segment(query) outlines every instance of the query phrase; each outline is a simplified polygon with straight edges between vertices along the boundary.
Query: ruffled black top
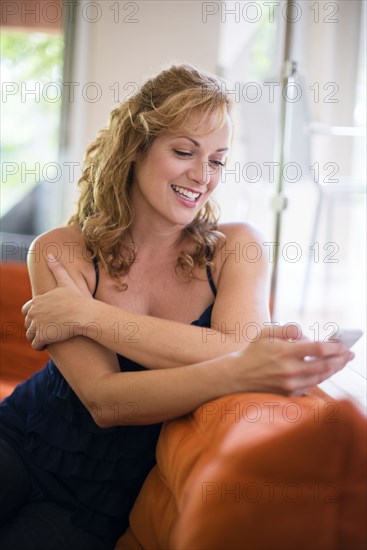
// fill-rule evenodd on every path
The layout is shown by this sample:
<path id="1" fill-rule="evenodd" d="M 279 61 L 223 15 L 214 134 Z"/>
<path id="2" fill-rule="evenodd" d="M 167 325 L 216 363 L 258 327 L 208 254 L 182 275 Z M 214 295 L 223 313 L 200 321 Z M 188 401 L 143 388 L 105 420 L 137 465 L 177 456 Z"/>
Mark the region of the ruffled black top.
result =
<path id="1" fill-rule="evenodd" d="M 63 377 L 54 362 L 50 360 L 43 369 L 18 386 L 11 395 L 0 404 L 0 434 L 18 451 L 40 487 L 49 497 L 73 509 L 72 521 L 85 530 L 112 540 L 121 536 L 128 526 L 129 513 L 147 475 L 155 463 L 155 451 L 161 424 L 141 426 L 127 425 L 103 429 L 98 427 L 92 417 Z M 118 356 L 121 371 L 142 371 L 144 367 L 122 356 Z M 210 327 L 212 304 L 193 325 L 205 327 Z"/>

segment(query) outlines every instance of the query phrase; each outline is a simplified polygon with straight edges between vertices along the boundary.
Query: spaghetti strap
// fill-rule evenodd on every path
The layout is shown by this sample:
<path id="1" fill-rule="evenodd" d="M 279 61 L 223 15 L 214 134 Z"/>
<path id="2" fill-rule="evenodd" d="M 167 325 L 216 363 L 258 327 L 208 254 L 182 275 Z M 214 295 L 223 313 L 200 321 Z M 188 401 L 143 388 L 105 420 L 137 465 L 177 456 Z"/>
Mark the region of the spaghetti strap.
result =
<path id="1" fill-rule="evenodd" d="M 215 285 L 213 279 L 212 273 L 210 265 L 206 264 L 206 270 L 207 276 L 210 286 L 211 289 L 213 293 L 213 294 L 215 298 L 217 294 L 217 290 Z M 207 244 L 205 247 L 205 256 L 207 260 L 210 256 L 210 248 Z"/>
<path id="2" fill-rule="evenodd" d="M 96 277 L 96 282 L 94 291 L 92 296 L 94 298 L 97 291 L 98 286 L 99 282 L 99 266 L 97 257 L 93 257 L 93 263 L 95 271 Z"/>
<path id="3" fill-rule="evenodd" d="M 216 297 L 217 293 L 217 290 L 213 280 L 212 273 L 210 266 L 207 263 L 206 267 L 206 271 L 208 280 L 212 291 L 215 297 Z"/>
<path id="4" fill-rule="evenodd" d="M 99 282 L 99 268 L 98 259 L 96 256 L 92 258 L 94 268 L 96 277 L 96 282 L 94 291 L 92 295 L 93 299 L 94 298 L 97 291 L 98 286 Z M 87 249 L 91 254 L 92 252 L 92 251 L 87 244 Z M 83 228 L 82 224 L 80 224 L 80 228 L 82 229 Z"/>

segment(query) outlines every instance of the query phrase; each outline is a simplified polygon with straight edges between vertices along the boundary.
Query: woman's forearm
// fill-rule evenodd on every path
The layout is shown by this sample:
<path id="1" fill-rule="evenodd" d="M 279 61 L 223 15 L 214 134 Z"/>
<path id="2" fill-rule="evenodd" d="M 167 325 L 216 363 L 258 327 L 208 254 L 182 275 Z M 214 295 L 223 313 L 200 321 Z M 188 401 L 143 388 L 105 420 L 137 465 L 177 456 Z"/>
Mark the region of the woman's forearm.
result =
<path id="1" fill-rule="evenodd" d="M 99 301 L 85 300 L 85 307 L 80 308 L 79 320 L 77 328 L 79 334 L 97 341 L 105 347 L 130 359 L 150 369 L 162 369 L 183 366 L 211 359 L 246 347 L 247 343 L 238 330 L 238 334 L 233 331 L 227 334 L 222 327 L 215 327 L 211 328 L 189 325 L 169 320 L 132 313 Z"/>
<path id="2" fill-rule="evenodd" d="M 156 423 L 178 417 L 191 412 L 201 405 L 222 396 L 239 392 L 268 392 L 289 395 L 302 395 L 315 385 L 323 381 L 342 368 L 352 357 L 346 347 L 337 343 L 322 343 L 303 340 L 296 342 L 283 341 L 283 327 L 278 327 L 274 338 L 265 336 L 245 350 L 197 364 L 169 369 L 161 369 L 132 372 L 118 372 L 115 354 L 87 339 L 79 339 L 78 368 L 74 368 L 75 356 L 72 343 L 67 342 L 54 347 L 53 356 L 59 368 L 100 427 L 106 428 L 117 425 L 140 425 Z M 308 362 L 303 357 L 313 357 Z"/>
<path id="3" fill-rule="evenodd" d="M 50 351 L 55 362 L 60 370 L 99 426 L 105 428 L 118 425 L 140 425 L 157 423 L 189 413 L 202 404 L 223 395 L 240 390 L 235 373 L 236 354 L 194 365 L 169 369 L 132 372 L 119 372 L 114 364 L 112 353 L 91 341 L 83 338 L 75 338 L 75 344 L 68 342 L 51 346 Z"/>
<path id="4" fill-rule="evenodd" d="M 216 398 L 236 391 L 228 367 L 231 356 L 224 358 L 216 359 L 195 365 L 162 370 L 152 370 L 141 372 L 132 372 L 107 375 L 99 381 L 98 397 L 96 403 L 100 405 L 97 409 L 101 418 L 96 422 L 102 427 L 109 427 L 114 425 L 131 424 L 143 425 L 161 422 L 184 415 L 191 412 L 204 403 Z"/>

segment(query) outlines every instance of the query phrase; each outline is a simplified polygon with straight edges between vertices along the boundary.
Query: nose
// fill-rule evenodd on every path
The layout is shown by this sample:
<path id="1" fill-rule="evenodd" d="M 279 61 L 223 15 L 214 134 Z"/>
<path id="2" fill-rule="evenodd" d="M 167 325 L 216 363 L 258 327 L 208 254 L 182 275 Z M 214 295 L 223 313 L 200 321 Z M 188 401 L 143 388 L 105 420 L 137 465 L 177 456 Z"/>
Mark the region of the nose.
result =
<path id="1" fill-rule="evenodd" d="M 201 160 L 197 160 L 194 164 L 191 165 L 188 171 L 188 177 L 193 181 L 201 185 L 207 185 L 210 181 L 211 176 L 213 172 L 213 170 L 210 166 L 208 162 L 205 162 Z"/>

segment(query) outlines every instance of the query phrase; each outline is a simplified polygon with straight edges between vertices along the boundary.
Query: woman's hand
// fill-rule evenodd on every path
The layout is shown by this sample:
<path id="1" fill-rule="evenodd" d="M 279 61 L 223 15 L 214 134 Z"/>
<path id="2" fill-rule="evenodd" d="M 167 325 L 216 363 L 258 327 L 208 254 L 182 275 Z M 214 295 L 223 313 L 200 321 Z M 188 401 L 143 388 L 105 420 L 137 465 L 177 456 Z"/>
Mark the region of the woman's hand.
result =
<path id="1" fill-rule="evenodd" d="M 26 338 L 31 342 L 33 349 L 40 351 L 46 348 L 48 344 L 64 341 L 70 339 L 83 333 L 83 327 L 80 317 L 83 307 L 91 296 L 83 293 L 71 277 L 63 265 L 53 256 L 48 256 L 48 266 L 54 277 L 57 284 L 56 288 L 45 293 L 36 296 L 22 307 L 22 313 L 25 317 Z"/>
<path id="2" fill-rule="evenodd" d="M 279 326 L 264 330 L 260 339 L 256 342 L 250 344 L 242 351 L 234 353 L 235 359 L 235 375 L 238 391 L 282 393 L 284 395 L 302 395 L 306 393 L 314 386 L 320 383 L 342 369 L 355 356 L 343 344 L 328 342 L 313 342 L 305 338 L 299 338 L 296 327 L 286 326 L 287 330 L 283 327 Z"/>

